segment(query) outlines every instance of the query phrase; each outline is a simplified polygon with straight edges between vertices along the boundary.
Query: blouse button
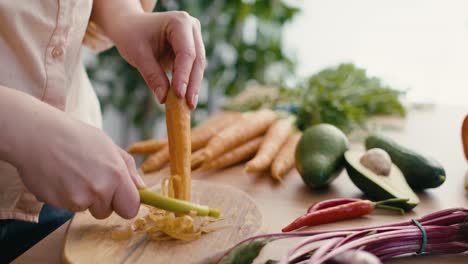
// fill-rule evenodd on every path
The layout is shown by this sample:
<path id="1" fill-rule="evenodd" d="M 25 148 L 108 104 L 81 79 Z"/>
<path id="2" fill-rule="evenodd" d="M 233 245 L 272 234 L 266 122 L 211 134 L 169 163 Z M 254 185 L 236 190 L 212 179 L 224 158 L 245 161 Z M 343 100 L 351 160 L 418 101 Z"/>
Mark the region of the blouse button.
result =
<path id="1" fill-rule="evenodd" d="M 60 57 L 63 53 L 63 49 L 60 47 L 54 47 L 52 51 L 52 56 L 55 58 Z"/>

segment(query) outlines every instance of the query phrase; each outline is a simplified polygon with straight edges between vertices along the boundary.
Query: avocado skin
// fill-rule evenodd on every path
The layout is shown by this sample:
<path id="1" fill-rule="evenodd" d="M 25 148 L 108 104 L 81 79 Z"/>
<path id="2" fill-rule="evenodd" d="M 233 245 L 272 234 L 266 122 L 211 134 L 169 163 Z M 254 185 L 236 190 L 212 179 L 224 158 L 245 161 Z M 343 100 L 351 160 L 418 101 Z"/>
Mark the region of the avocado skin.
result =
<path id="1" fill-rule="evenodd" d="M 311 188 L 322 188 L 327 186 L 331 182 L 343 171 L 345 162 L 344 154 L 348 149 L 348 142 L 347 138 L 341 130 L 329 124 L 320 124 L 311 127 L 305 130 L 297 146 L 295 155 L 296 167 L 302 178 L 305 184 Z"/>
<path id="2" fill-rule="evenodd" d="M 379 135 L 371 135 L 366 138 L 365 144 L 366 149 L 376 148 L 380 148 L 386 151 L 390 156 L 393 162 L 402 172 L 411 188 L 415 190 L 421 190 L 429 188 L 437 188 L 445 182 L 446 173 L 442 165 L 432 158 L 422 156 L 414 151 L 404 147 L 389 138 Z"/>
<path id="3" fill-rule="evenodd" d="M 311 188 L 323 188 L 327 186 L 343 171 L 345 162 L 344 157 L 339 157 L 336 159 L 330 158 L 323 156 L 324 160 L 327 159 L 327 161 L 323 162 L 319 162 L 318 158 L 311 157 L 303 160 L 303 162 L 298 164 L 297 168 L 305 184 Z M 302 163 L 306 164 L 303 167 Z M 296 157 L 298 154 L 296 151 Z"/>
<path id="4" fill-rule="evenodd" d="M 367 177 L 364 176 L 353 167 L 349 162 L 345 161 L 345 167 L 348 175 L 351 180 L 359 189 L 363 191 L 365 195 L 372 199 L 379 201 L 394 198 L 402 198 L 400 197 L 396 197 L 385 190 L 378 185 Z M 387 204 L 401 208 L 406 211 L 409 211 L 414 208 L 418 204 L 412 204 L 401 202 L 403 203 L 399 203 Z"/>

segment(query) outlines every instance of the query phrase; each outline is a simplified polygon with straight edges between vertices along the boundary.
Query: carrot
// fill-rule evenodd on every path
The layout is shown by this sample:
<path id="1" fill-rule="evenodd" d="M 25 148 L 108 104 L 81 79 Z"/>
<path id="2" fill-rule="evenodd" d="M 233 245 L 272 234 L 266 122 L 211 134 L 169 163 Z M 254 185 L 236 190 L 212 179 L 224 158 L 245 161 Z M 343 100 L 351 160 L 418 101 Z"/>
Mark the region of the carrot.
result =
<path id="1" fill-rule="evenodd" d="M 195 128 L 191 134 L 191 145 L 192 151 L 198 150 L 204 147 L 213 136 L 216 133 L 224 127 L 228 126 L 234 123 L 241 118 L 241 114 L 234 112 L 223 112 L 213 116 L 199 126 Z M 155 153 L 146 159 L 143 164 L 142 167 L 143 172 L 148 173 L 155 171 L 164 167 L 169 160 L 169 148 L 166 144 L 160 151 Z M 203 160 L 201 155 L 195 156 L 200 164 Z"/>
<path id="2" fill-rule="evenodd" d="M 296 147 L 303 133 L 294 133 L 289 135 L 288 139 L 287 139 L 274 159 L 271 166 L 271 174 L 274 179 L 280 180 L 294 167 L 295 163 L 295 153 Z"/>
<path id="3" fill-rule="evenodd" d="M 203 152 L 204 162 L 208 162 L 212 160 L 216 157 L 264 133 L 268 128 L 276 119 L 276 114 L 271 110 L 263 109 L 247 115 L 236 123 L 237 124 L 228 127 L 217 134 L 209 141 Z"/>
<path id="4" fill-rule="evenodd" d="M 292 130 L 291 118 L 286 118 L 277 121 L 269 128 L 266 134 L 265 139 L 260 147 L 258 152 L 253 159 L 248 162 L 245 167 L 245 171 L 249 173 L 254 173 L 263 171 L 269 168 L 275 156 L 279 151 L 281 147 L 288 137 Z"/>
<path id="5" fill-rule="evenodd" d="M 169 147 L 170 146 L 166 145 L 159 151 L 149 156 L 143 163 L 141 169 L 142 169 L 144 173 L 149 173 L 155 171 L 164 167 L 169 160 L 170 156 L 169 151 Z"/>
<path id="6" fill-rule="evenodd" d="M 192 170 L 197 169 L 203 162 L 203 149 L 199 149 L 201 150 L 195 151 L 193 154 L 192 152 L 191 165 Z"/>
<path id="7" fill-rule="evenodd" d="M 203 171 L 210 170 L 214 170 L 223 168 L 228 167 L 253 157 L 260 147 L 262 143 L 264 138 L 263 136 L 260 136 L 243 144 L 227 152 L 220 157 L 213 160 L 205 164 L 199 169 Z"/>
<path id="8" fill-rule="evenodd" d="M 159 150 L 163 148 L 167 144 L 167 140 L 154 139 L 150 139 L 131 144 L 127 149 L 128 152 L 134 154 L 149 154 L 154 153 Z"/>
<path id="9" fill-rule="evenodd" d="M 210 139 L 217 133 L 224 128 L 229 126 L 237 121 L 241 118 L 242 114 L 237 112 L 223 112 L 216 114 L 211 117 L 200 125 L 193 129 L 192 134 L 192 150 L 195 151 L 200 149 L 206 146 Z"/>
<path id="10" fill-rule="evenodd" d="M 171 175 L 177 175 L 180 177 L 173 180 L 174 194 L 174 198 L 190 201 L 191 197 L 191 145 L 190 111 L 185 101 L 185 98 L 180 98 L 175 95 L 173 89 L 169 89 L 165 105 L 166 105 L 166 122 L 168 138 L 168 142 L 170 157 L 170 161 Z"/>

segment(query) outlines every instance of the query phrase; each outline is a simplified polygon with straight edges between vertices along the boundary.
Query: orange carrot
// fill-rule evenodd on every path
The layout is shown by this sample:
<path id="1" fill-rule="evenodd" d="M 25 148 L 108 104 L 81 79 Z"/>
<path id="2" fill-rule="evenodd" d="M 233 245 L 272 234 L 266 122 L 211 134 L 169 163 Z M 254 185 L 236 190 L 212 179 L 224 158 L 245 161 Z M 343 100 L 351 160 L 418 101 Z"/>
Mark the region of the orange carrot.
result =
<path id="1" fill-rule="evenodd" d="M 263 136 L 259 136 L 227 152 L 220 157 L 213 160 L 203 165 L 200 169 L 201 171 L 212 170 L 220 169 L 228 167 L 253 157 L 260 147 L 261 143 L 263 142 L 264 138 Z"/>
<path id="2" fill-rule="evenodd" d="M 166 121 L 170 158 L 171 178 L 173 178 L 174 197 L 175 198 L 190 201 L 191 197 L 191 138 L 190 115 L 190 110 L 186 103 L 185 98 L 180 98 L 175 95 L 173 89 L 169 89 L 165 105 L 166 105 Z M 172 175 L 179 175 L 176 179 Z"/>
<path id="3" fill-rule="evenodd" d="M 279 151 L 284 142 L 286 141 L 292 130 L 291 118 L 286 118 L 277 121 L 269 128 L 266 134 L 265 139 L 260 147 L 258 152 L 253 159 L 246 163 L 245 171 L 249 173 L 254 173 L 261 172 L 267 170 L 270 166 L 274 158 Z"/>
<path id="4" fill-rule="evenodd" d="M 295 161 L 295 152 L 297 144 L 301 137 L 303 133 L 296 133 L 290 134 L 288 138 L 279 151 L 272 163 L 271 168 L 271 174 L 274 179 L 280 180 L 294 167 Z"/>
<path id="5" fill-rule="evenodd" d="M 194 170 L 198 168 L 203 162 L 203 149 L 199 149 L 201 150 L 195 151 L 196 152 L 192 153 L 191 166 L 192 170 Z"/>
<path id="6" fill-rule="evenodd" d="M 246 115 L 235 124 L 226 128 L 214 136 L 208 143 L 203 152 L 204 160 L 205 163 L 210 161 L 224 153 L 264 133 L 268 128 L 277 118 L 276 114 L 271 110 L 263 109 Z"/>
<path id="7" fill-rule="evenodd" d="M 149 156 L 143 163 L 141 167 L 144 173 L 149 173 L 158 170 L 162 168 L 166 165 L 169 160 L 170 156 L 169 151 L 169 147 L 170 146 L 166 145 L 159 151 Z"/>
<path id="8" fill-rule="evenodd" d="M 127 149 L 128 152 L 134 154 L 151 154 L 161 149 L 167 144 L 167 140 L 157 139 L 150 139 L 131 144 Z"/>
<path id="9" fill-rule="evenodd" d="M 222 112 L 214 115 L 204 122 L 195 128 L 193 130 L 191 134 L 191 145 L 192 151 L 196 151 L 204 147 L 213 136 L 214 134 L 218 133 L 221 129 L 229 126 L 233 124 L 237 121 L 242 118 L 242 114 L 235 112 Z M 167 145 L 162 147 L 159 151 L 155 153 L 146 159 L 143 164 L 142 167 L 143 172 L 148 173 L 158 170 L 162 168 L 166 165 L 169 160 L 169 149 Z M 200 152 L 196 157 L 199 164 L 203 161 L 202 157 Z"/>
<path id="10" fill-rule="evenodd" d="M 192 150 L 195 151 L 200 149 L 206 146 L 210 139 L 217 133 L 224 128 L 229 126 L 237 121 L 241 118 L 242 114 L 237 112 L 223 112 L 216 114 L 211 117 L 200 125 L 193 129 L 192 134 Z"/>

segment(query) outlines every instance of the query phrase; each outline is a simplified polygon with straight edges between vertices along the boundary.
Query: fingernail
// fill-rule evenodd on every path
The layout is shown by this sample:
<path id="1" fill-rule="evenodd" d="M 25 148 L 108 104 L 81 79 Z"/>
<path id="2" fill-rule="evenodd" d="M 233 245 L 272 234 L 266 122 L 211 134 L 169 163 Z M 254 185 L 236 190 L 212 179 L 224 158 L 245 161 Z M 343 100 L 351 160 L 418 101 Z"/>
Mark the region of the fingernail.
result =
<path id="1" fill-rule="evenodd" d="M 136 176 L 138 188 L 144 188 L 146 185 L 143 180 L 139 174 L 137 174 L 137 178 Z"/>
<path id="2" fill-rule="evenodd" d="M 185 83 L 181 83 L 180 86 L 180 97 L 183 97 L 181 98 L 185 97 L 187 88 L 187 85 Z"/>
<path id="3" fill-rule="evenodd" d="M 193 108 L 196 108 L 198 103 L 198 96 L 199 98 L 198 94 L 196 94 L 193 99 L 192 102 Z"/>
<path id="4" fill-rule="evenodd" d="M 163 92 L 161 87 L 158 87 L 155 89 L 155 93 L 157 97 L 159 102 L 162 103 L 162 102 L 164 98 L 163 99 L 163 95 L 164 97 Z"/>

